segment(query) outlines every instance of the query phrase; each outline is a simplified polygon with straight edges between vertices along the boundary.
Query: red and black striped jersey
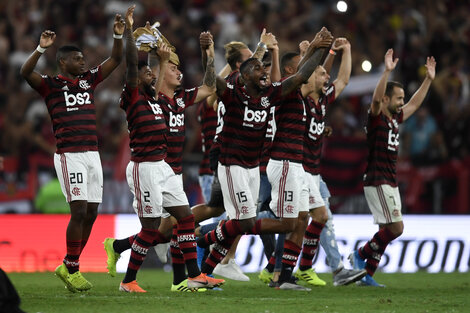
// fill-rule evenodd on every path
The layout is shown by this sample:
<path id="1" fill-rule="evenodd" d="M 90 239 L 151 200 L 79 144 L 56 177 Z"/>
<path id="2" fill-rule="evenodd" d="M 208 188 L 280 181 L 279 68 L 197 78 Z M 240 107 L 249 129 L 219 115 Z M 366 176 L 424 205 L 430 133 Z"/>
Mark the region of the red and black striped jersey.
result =
<path id="1" fill-rule="evenodd" d="M 203 158 L 202 158 L 199 169 L 199 175 L 213 174 L 210 168 L 209 159 L 209 153 L 215 136 L 217 124 L 217 114 L 212 107 L 207 107 L 207 101 L 205 100 L 199 103 L 198 114 L 198 120 L 201 125 L 201 134 Z"/>
<path id="2" fill-rule="evenodd" d="M 328 88 L 325 94 L 320 96 L 317 104 L 314 99 L 310 97 L 306 97 L 305 102 L 305 106 L 307 118 L 304 139 L 304 143 L 303 166 L 305 171 L 314 175 L 320 174 L 320 161 L 324 135 L 326 110 L 329 104 L 335 100 L 336 92 L 335 85 L 331 84 Z"/>
<path id="3" fill-rule="evenodd" d="M 218 102 L 217 109 L 217 124 L 215 136 L 212 144 L 211 149 L 220 149 L 220 139 L 218 135 L 219 135 L 223 128 L 224 122 L 225 109 L 225 105 L 224 104 L 220 98 L 217 99 Z M 240 74 L 238 70 L 232 72 L 228 75 L 225 77 L 225 81 L 228 82 L 233 85 L 238 81 L 239 74 Z"/>
<path id="4" fill-rule="evenodd" d="M 364 182 L 364 186 L 377 186 L 383 184 L 387 184 L 393 187 L 397 187 L 396 174 L 396 162 L 398 157 L 399 141 L 399 126 L 403 121 L 403 110 L 397 114 L 393 114 L 391 119 L 386 116 L 381 112 L 378 116 L 374 116 L 368 112 L 368 120 L 366 128 L 367 136 L 367 142 L 369 150 L 368 161 Z"/>
<path id="5" fill-rule="evenodd" d="M 135 162 L 140 162 L 159 161 L 165 159 L 167 147 L 166 140 L 166 136 L 167 128 L 163 111 L 155 98 L 150 96 L 145 93 L 140 91 L 138 87 L 131 88 L 126 84 L 121 95 L 120 106 L 126 113 L 128 127 L 130 140 L 131 160 Z"/>
<path id="6" fill-rule="evenodd" d="M 247 168 L 253 168 L 258 166 L 265 135 L 270 107 L 281 102 L 282 83 L 273 83 L 268 87 L 263 90 L 260 98 L 252 98 L 247 94 L 243 85 L 238 82 L 234 84 L 227 82 L 227 86 L 221 99 L 225 106 L 224 124 L 223 129 L 219 136 L 220 140 L 221 150 L 219 161 L 224 165 L 238 165 Z"/>
<path id="7" fill-rule="evenodd" d="M 269 114 L 268 117 L 268 121 L 266 133 L 262 150 L 259 167 L 260 173 L 266 175 L 266 168 L 270 158 L 269 150 L 270 150 L 274 135 L 275 129 L 274 130 L 275 124 L 274 119 L 276 108 L 275 106 L 271 106 Z"/>
<path id="8" fill-rule="evenodd" d="M 165 160 L 171 167 L 176 174 L 182 173 L 182 159 L 185 137 L 185 109 L 194 104 L 198 92 L 198 88 L 194 88 L 190 89 L 175 91 L 173 98 L 169 98 L 168 96 L 160 92 L 158 97 L 158 101 L 165 117 L 167 125 L 167 155 Z"/>
<path id="9" fill-rule="evenodd" d="M 94 91 L 97 86 L 102 80 L 102 76 L 101 65 L 87 71 L 73 80 L 61 75 L 52 77 L 43 74 L 41 84 L 37 90 L 45 100 L 52 123 L 54 135 L 56 139 L 57 153 L 73 152 L 94 151 L 98 151 L 98 143 L 96 125 L 96 112 L 94 102 Z"/>
<path id="10" fill-rule="evenodd" d="M 281 99 L 281 105 L 277 106 L 274 114 L 273 129 L 274 137 L 269 152 L 270 159 L 278 160 L 287 160 L 293 162 L 302 163 L 303 157 L 303 145 L 306 121 L 304 103 L 300 89 L 297 89 Z"/>

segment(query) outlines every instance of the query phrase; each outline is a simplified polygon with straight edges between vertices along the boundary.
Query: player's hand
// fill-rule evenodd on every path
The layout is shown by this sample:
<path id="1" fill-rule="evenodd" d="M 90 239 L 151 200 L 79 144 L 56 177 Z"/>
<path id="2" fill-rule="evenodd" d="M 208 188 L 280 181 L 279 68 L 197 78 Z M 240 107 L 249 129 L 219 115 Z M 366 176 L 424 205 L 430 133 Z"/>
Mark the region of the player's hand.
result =
<path id="1" fill-rule="evenodd" d="M 340 37 L 341 38 L 336 38 L 335 41 L 334 41 L 331 49 L 334 51 L 338 51 L 348 49 L 350 49 L 351 46 L 349 42 L 346 38 Z"/>
<path id="2" fill-rule="evenodd" d="M 200 35 L 200 39 L 199 37 L 201 49 L 207 50 L 212 44 L 213 46 L 213 37 L 211 33 L 209 32 L 202 32 Z"/>
<path id="3" fill-rule="evenodd" d="M 131 28 L 132 27 L 134 22 L 133 15 L 134 11 L 136 6 L 134 4 L 127 9 L 125 17 L 125 24 L 127 28 Z"/>
<path id="4" fill-rule="evenodd" d="M 330 32 L 325 28 L 327 27 L 322 27 L 322 29 L 318 32 L 313 40 L 310 44 L 311 44 L 316 48 L 326 48 L 330 47 L 334 39 Z"/>
<path id="5" fill-rule="evenodd" d="M 46 30 L 41 33 L 41 35 L 39 45 L 43 48 L 47 48 L 51 46 L 54 42 L 56 38 L 56 36 L 55 32 L 48 30 Z"/>
<path id="6" fill-rule="evenodd" d="M 269 49 L 273 49 L 273 46 L 277 44 L 277 41 L 275 36 L 271 33 L 266 33 L 266 29 L 264 27 L 262 33 L 260 37 L 260 42 L 262 42 L 266 44 L 268 48 Z"/>
<path id="7" fill-rule="evenodd" d="M 435 75 L 436 62 L 433 56 L 430 57 L 427 57 L 426 64 L 425 63 L 426 71 L 426 77 L 434 81 Z"/>
<path id="8" fill-rule="evenodd" d="M 279 48 L 278 43 L 276 37 L 273 35 L 274 40 L 268 44 L 267 45 L 268 50 L 277 50 L 278 52 Z"/>
<path id="9" fill-rule="evenodd" d="M 330 126 L 325 126 L 324 130 L 323 132 L 324 136 L 329 137 L 332 135 L 333 131 L 332 127 Z"/>
<path id="10" fill-rule="evenodd" d="M 303 41 L 299 44 L 299 48 L 300 56 L 303 57 L 304 57 L 308 49 L 310 43 L 308 42 L 310 41 L 305 40 Z"/>
<path id="11" fill-rule="evenodd" d="M 385 55 L 384 62 L 386 71 L 390 71 L 394 70 L 399 60 L 398 58 L 393 59 L 393 49 L 388 49 Z"/>
<path id="12" fill-rule="evenodd" d="M 122 35 L 124 32 L 126 26 L 124 20 L 120 14 L 116 14 L 115 16 L 113 28 L 113 31 L 115 35 Z"/>
<path id="13" fill-rule="evenodd" d="M 161 46 L 160 47 L 157 51 L 157 55 L 159 56 L 161 62 L 168 62 L 170 58 L 171 51 L 170 47 L 166 44 L 162 42 Z"/>

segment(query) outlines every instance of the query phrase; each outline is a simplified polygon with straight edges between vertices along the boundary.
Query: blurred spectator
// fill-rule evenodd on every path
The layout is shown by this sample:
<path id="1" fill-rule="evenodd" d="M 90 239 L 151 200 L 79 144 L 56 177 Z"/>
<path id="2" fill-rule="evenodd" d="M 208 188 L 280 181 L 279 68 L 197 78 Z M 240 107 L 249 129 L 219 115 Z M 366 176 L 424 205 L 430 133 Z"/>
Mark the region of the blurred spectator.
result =
<path id="1" fill-rule="evenodd" d="M 409 157 L 415 166 L 426 166 L 438 164 L 447 158 L 447 149 L 441 132 L 437 127 L 435 120 L 430 114 L 428 109 L 424 105 L 418 109 L 419 110 L 405 122 L 403 132 L 403 155 Z"/>

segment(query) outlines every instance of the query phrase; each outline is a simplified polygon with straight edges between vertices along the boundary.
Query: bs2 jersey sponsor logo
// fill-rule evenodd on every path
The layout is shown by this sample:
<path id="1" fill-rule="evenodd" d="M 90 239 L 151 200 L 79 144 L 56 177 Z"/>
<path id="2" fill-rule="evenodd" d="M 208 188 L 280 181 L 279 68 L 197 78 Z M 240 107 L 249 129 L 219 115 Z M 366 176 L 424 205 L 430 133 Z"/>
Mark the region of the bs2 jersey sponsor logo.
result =
<path id="1" fill-rule="evenodd" d="M 257 129 L 255 128 L 259 128 L 263 127 L 267 119 L 267 111 L 263 110 L 252 110 L 250 109 L 246 106 L 245 108 L 243 122 L 244 120 L 243 126 L 251 127 Z"/>
<path id="2" fill-rule="evenodd" d="M 169 121 L 169 126 L 172 127 L 176 127 L 183 126 L 184 124 L 184 114 L 182 113 L 177 114 L 173 114 L 173 112 L 170 112 Z"/>
<path id="3" fill-rule="evenodd" d="M 388 135 L 388 150 L 395 151 L 396 151 L 399 145 L 399 133 L 394 133 L 392 129 L 390 129 Z"/>
<path id="4" fill-rule="evenodd" d="M 324 122 L 318 123 L 312 117 L 311 122 L 309 128 L 309 137 L 314 140 L 317 140 L 319 136 L 323 133 L 325 126 Z"/>
<path id="5" fill-rule="evenodd" d="M 78 110 L 78 108 L 77 107 L 73 108 L 68 108 L 76 105 L 91 104 L 90 98 L 90 94 L 86 92 L 73 94 L 69 94 L 66 92 L 64 92 L 64 96 L 66 105 L 67 107 L 67 111 L 71 111 Z"/>

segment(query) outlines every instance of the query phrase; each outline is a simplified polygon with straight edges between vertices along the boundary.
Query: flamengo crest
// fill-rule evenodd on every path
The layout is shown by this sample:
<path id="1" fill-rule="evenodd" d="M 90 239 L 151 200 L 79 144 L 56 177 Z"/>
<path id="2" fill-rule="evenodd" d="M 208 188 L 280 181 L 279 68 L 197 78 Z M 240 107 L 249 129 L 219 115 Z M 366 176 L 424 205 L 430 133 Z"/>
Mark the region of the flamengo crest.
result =
<path id="1" fill-rule="evenodd" d="M 89 89 L 91 87 L 86 80 L 80 80 L 79 83 L 79 87 L 86 90 L 87 89 Z"/>

